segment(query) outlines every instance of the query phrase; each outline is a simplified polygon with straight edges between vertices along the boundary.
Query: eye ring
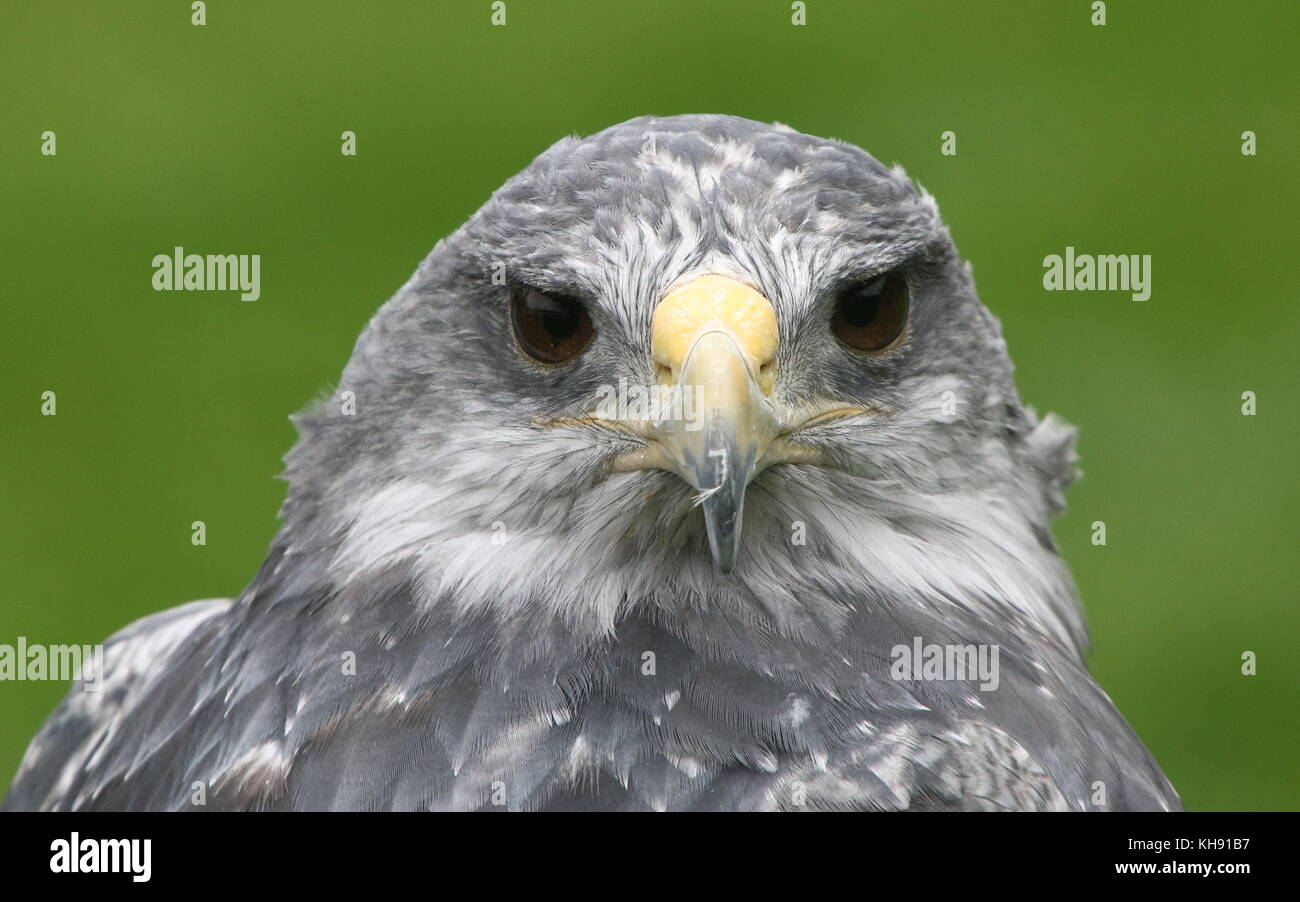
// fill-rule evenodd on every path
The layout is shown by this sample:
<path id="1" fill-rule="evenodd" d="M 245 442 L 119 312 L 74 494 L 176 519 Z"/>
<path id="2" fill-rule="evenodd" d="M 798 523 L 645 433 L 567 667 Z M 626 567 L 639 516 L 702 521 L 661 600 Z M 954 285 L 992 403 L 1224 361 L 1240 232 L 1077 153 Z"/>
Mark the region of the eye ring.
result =
<path id="1" fill-rule="evenodd" d="M 890 271 L 864 280 L 854 281 L 840 290 L 835 299 L 835 306 L 830 319 L 830 327 L 833 334 L 844 346 L 857 353 L 879 354 L 895 346 L 905 332 L 909 318 L 910 292 L 906 279 L 897 271 Z"/>
<path id="2" fill-rule="evenodd" d="M 536 362 L 549 365 L 562 364 L 577 356 L 590 344 L 595 331 L 585 306 L 579 299 L 553 292 L 546 292 L 527 286 L 519 286 L 510 293 L 510 315 L 513 332 L 520 351 Z"/>

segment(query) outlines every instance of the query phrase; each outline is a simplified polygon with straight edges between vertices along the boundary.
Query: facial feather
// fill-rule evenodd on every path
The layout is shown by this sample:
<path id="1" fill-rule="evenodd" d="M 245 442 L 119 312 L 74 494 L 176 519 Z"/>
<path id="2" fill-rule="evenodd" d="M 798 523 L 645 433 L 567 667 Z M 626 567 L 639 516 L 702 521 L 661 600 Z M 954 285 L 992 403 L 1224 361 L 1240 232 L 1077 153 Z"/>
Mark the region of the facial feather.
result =
<path id="1" fill-rule="evenodd" d="M 504 186 L 462 229 L 442 243 L 366 330 L 338 389 L 356 392 L 358 415 L 346 417 L 329 401 L 302 417 L 303 439 L 289 458 L 286 536 L 300 517 L 324 524 L 331 541 L 312 561 L 328 579 L 344 582 L 404 561 L 415 570 L 425 600 L 453 598 L 466 610 L 491 609 L 504 618 L 541 604 L 598 632 L 612 629 L 622 607 L 634 601 L 734 595 L 733 579 L 755 593 L 799 606 L 802 586 L 841 585 L 848 593 L 866 587 L 941 600 L 955 596 L 998 597 L 1069 647 L 1081 648 L 1085 637 L 1068 573 L 1051 547 L 1048 522 L 1070 477 L 1070 431 L 1038 419 L 1020 405 L 998 324 L 979 301 L 930 196 L 855 147 L 727 117 L 693 117 L 693 127 L 646 117 L 583 140 L 564 139 Z M 731 577 L 711 566 L 695 496 L 688 485 L 666 472 L 610 473 L 610 460 L 638 440 L 605 428 L 557 429 L 537 425 L 548 418 L 581 415 L 603 385 L 653 383 L 648 338 L 653 306 L 669 287 L 706 271 L 728 274 L 762 288 L 780 320 L 777 395 L 791 405 L 821 397 L 868 405 L 880 414 L 807 429 L 799 439 L 823 451 L 830 467 L 783 465 L 762 473 L 750 487 L 742 555 Z M 587 299 L 598 334 L 592 348 L 572 368 L 542 372 L 521 359 L 510 338 L 504 288 L 491 279 L 504 268 L 508 279 L 564 289 Z M 828 294 L 847 278 L 906 265 L 913 294 L 912 320 L 903 348 L 889 359 L 849 360 L 826 330 Z M 807 532 L 806 546 L 791 541 L 796 522 Z"/>

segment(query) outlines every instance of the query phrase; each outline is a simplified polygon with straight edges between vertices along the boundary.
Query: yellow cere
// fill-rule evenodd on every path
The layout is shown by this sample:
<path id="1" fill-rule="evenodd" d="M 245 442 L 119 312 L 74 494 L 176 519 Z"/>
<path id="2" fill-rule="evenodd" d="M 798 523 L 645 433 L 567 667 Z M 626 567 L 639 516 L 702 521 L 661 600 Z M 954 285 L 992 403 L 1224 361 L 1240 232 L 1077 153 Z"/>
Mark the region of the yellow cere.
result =
<path id="1" fill-rule="evenodd" d="M 676 378 L 691 348 L 701 335 L 711 331 L 724 331 L 734 339 L 763 390 L 770 390 L 772 373 L 765 370 L 775 359 L 778 341 L 778 324 L 772 305 L 764 296 L 749 286 L 728 276 L 712 274 L 699 277 L 670 291 L 657 306 L 652 321 L 652 352 L 655 361 L 672 380 Z"/>

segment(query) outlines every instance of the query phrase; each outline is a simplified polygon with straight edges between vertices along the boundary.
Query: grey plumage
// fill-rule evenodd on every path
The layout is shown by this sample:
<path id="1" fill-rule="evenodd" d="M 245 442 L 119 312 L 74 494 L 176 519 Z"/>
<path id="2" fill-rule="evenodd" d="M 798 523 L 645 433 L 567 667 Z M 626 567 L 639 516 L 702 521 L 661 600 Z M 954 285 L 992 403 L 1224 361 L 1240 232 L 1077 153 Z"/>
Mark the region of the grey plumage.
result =
<path id="1" fill-rule="evenodd" d="M 634 119 L 590 138 L 559 141 L 436 248 L 363 333 L 335 395 L 297 418 L 302 438 L 288 457 L 285 520 L 260 571 L 237 601 L 200 602 L 138 621 L 108 642 L 106 686 L 96 694 L 74 689 L 32 742 L 5 808 L 191 808 L 198 785 L 209 808 L 324 809 L 1178 808 L 1175 792 L 1082 663 L 1085 638 L 1074 589 L 1047 530 L 1071 477 L 1073 431 L 1020 405 L 998 324 L 981 304 L 929 196 L 855 147 L 729 116 Z M 656 300 L 691 273 L 730 271 L 761 287 L 780 322 L 778 402 L 792 408 L 817 397 L 861 404 L 875 414 L 806 427 L 797 438 L 823 455 L 824 465 L 777 463 L 748 486 L 742 553 L 731 575 L 713 566 L 694 490 L 665 470 L 611 472 L 611 462 L 639 440 L 597 422 L 558 430 L 543 423 L 586 415 L 600 385 L 654 380 L 648 337 Z M 825 328 L 831 296 L 847 280 L 901 267 L 912 286 L 912 322 L 897 352 L 869 359 L 844 353 Z M 575 363 L 546 369 L 525 362 L 511 341 L 506 279 L 585 299 L 598 337 Z M 891 648 L 924 642 L 998 647 L 999 688 L 982 692 L 968 680 L 894 680 Z M 340 409 L 343 391 L 355 394 L 355 416 Z M 790 541 L 794 522 L 805 524 L 807 544 Z"/>

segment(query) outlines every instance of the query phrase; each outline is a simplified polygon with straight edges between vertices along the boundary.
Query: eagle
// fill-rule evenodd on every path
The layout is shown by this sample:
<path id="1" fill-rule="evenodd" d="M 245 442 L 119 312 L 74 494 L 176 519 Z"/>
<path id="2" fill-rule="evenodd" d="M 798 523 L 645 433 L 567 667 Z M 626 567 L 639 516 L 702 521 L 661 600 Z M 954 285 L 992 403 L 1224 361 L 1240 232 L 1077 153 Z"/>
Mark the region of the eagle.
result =
<path id="1" fill-rule="evenodd" d="M 1085 667 L 1088 640 L 1076 589 L 1049 530 L 1075 472 L 1074 429 L 1021 403 L 999 324 L 982 302 L 930 194 L 856 146 L 730 115 L 643 117 L 552 145 L 436 246 L 364 329 L 335 390 L 295 417 L 300 439 L 287 455 L 281 525 L 258 572 L 238 598 L 195 602 L 141 619 L 108 639 L 98 685 L 75 685 L 32 741 L 4 803 L 8 810 L 1173 810 L 1181 802 L 1150 754 Z"/>

